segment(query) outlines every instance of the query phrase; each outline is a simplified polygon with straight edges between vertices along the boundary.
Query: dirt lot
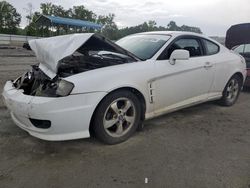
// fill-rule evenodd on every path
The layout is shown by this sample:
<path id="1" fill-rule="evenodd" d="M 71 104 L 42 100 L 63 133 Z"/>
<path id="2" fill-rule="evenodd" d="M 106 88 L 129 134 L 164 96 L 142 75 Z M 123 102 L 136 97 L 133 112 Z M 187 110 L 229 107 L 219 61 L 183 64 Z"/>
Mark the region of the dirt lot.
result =
<path id="1" fill-rule="evenodd" d="M 214 188 L 220 187 L 227 188 L 250 188 L 250 92 L 243 92 L 236 105 L 229 108 L 219 106 L 214 103 L 206 103 L 174 113 L 146 122 L 144 130 L 139 132 L 128 141 L 119 145 L 107 146 L 92 138 L 63 142 L 47 142 L 32 137 L 14 125 L 10 118 L 9 113 L 0 100 L 0 188 L 17 187 L 32 188 L 59 187 L 140 187 L 201 188 L 205 187 Z M 13 79 L 35 62 L 35 58 L 23 50 L 0 50 L 0 92 L 2 92 L 3 83 L 9 79 Z M 149 179 L 145 185 L 145 178 Z"/>

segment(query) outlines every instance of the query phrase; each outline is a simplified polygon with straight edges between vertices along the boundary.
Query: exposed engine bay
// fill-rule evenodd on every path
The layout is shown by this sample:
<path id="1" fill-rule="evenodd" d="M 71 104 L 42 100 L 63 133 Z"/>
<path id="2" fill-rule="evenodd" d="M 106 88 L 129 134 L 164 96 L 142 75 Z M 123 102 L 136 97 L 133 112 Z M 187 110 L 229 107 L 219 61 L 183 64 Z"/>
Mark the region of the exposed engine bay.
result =
<path id="1" fill-rule="evenodd" d="M 54 43 L 50 38 L 44 39 L 38 39 L 38 41 L 32 43 L 34 48 L 36 52 L 36 56 L 39 56 L 41 61 L 40 63 L 50 64 L 49 60 L 54 60 L 54 58 L 48 59 L 45 57 L 58 57 L 62 58 L 59 61 L 55 62 L 57 67 L 56 70 L 52 69 L 56 75 L 55 77 L 51 77 L 39 68 L 39 65 L 33 65 L 32 70 L 26 73 L 13 82 L 13 86 L 18 89 L 22 89 L 24 94 L 29 95 L 35 96 L 54 97 L 61 97 L 69 95 L 73 88 L 74 88 L 74 84 L 67 81 L 63 78 L 87 71 L 105 67 L 127 63 L 137 62 L 139 59 L 131 53 L 127 51 L 111 41 L 100 35 L 95 34 L 93 35 L 87 35 L 91 37 L 83 43 L 80 47 L 76 48 L 74 41 L 71 37 L 76 37 L 79 35 L 68 36 L 68 43 L 63 44 L 64 51 L 67 51 L 67 47 L 71 51 L 71 55 L 67 56 L 61 55 L 67 53 L 63 52 L 60 54 L 53 54 L 57 52 L 57 48 L 52 48 L 54 52 L 46 49 L 46 45 L 51 41 L 51 45 L 55 45 L 60 41 L 54 36 Z M 72 51 L 73 48 L 76 51 Z"/>
<path id="2" fill-rule="evenodd" d="M 78 49 L 70 56 L 63 58 L 59 63 L 58 71 L 57 73 L 59 77 L 65 77 L 69 76 L 83 72 L 99 68 L 115 65 L 134 62 L 138 60 L 131 53 L 126 51 L 114 43 L 110 41 L 103 37 L 96 35 L 92 36 L 87 42 Z"/>
<path id="3" fill-rule="evenodd" d="M 89 51 L 87 55 L 85 52 L 85 55 L 81 54 L 82 53 L 77 52 L 72 55 L 65 58 L 60 61 L 58 69 L 58 73 L 57 73 L 59 77 L 66 77 L 83 72 L 99 68 L 115 65 L 134 62 L 135 60 L 127 56 L 121 54 L 105 51 Z"/>
<path id="4" fill-rule="evenodd" d="M 52 86 L 55 81 L 55 79 L 52 80 L 45 74 L 39 69 L 38 65 L 33 65 L 32 68 L 32 70 L 27 72 L 13 82 L 13 86 L 18 89 L 22 89 L 24 94 L 28 95 L 37 96 L 56 96 L 54 92 L 49 92 L 49 86 Z M 42 91 L 46 91 L 43 95 Z M 47 95 L 44 94 L 47 93 Z"/>
<path id="5" fill-rule="evenodd" d="M 38 96 L 51 97 L 55 97 L 66 96 L 73 88 L 73 84 L 61 79 L 69 76 L 83 72 L 100 68 L 115 65 L 134 62 L 135 60 L 130 57 L 124 55 L 106 51 L 98 52 L 92 51 L 84 55 L 76 51 L 74 54 L 63 59 L 59 63 L 58 71 L 56 77 L 52 79 L 40 70 L 38 65 L 33 65 L 32 70 L 26 73 L 16 80 L 13 84 L 15 88 L 19 89 L 23 89 L 23 93 L 27 95 Z M 64 84 L 63 87 L 70 87 L 67 92 L 61 91 L 61 93 L 56 92 L 62 83 Z"/>

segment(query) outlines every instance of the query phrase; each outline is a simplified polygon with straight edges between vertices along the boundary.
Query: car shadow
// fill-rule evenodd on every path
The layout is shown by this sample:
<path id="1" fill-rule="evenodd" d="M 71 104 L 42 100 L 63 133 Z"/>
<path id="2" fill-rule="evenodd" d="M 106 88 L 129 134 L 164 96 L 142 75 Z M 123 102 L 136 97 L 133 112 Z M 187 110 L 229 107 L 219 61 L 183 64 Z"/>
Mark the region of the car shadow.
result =
<path id="1" fill-rule="evenodd" d="M 141 143 L 140 140 L 143 140 L 145 134 L 152 134 L 149 132 L 156 130 L 156 131 L 170 125 L 175 126 L 180 121 L 186 121 L 187 117 L 191 118 L 196 115 L 202 114 L 203 115 L 210 111 L 211 113 L 211 108 L 218 106 L 215 102 L 208 102 L 190 107 L 174 112 L 164 115 L 158 117 L 150 120 L 145 121 L 143 131 L 138 131 L 134 136 L 127 141 L 116 145 L 106 145 L 98 140 L 92 136 L 90 138 L 73 140 L 65 141 L 49 141 L 41 140 L 37 138 L 31 136 L 27 133 L 16 126 L 12 121 L 10 117 L 6 111 L 6 121 L 8 121 L 8 128 L 6 125 L 6 133 L 9 137 L 5 136 L 7 141 L 11 140 L 16 142 L 16 147 L 20 147 L 25 152 L 31 152 L 38 156 L 43 156 L 50 155 L 52 156 L 71 153 L 79 153 L 88 151 L 92 150 L 96 151 L 103 150 L 106 148 L 113 149 L 124 147 L 134 146 Z M 0 132 L 0 136 L 5 133 Z M 10 146 L 6 145 L 6 150 Z"/>
<path id="2" fill-rule="evenodd" d="M 202 114 L 207 114 L 205 113 L 211 110 L 211 109 L 220 106 L 218 107 L 222 107 L 217 104 L 217 101 L 210 101 L 200 104 L 199 104 L 192 106 L 179 110 L 166 114 L 160 116 L 149 120 L 147 120 L 144 122 L 144 126 L 143 130 L 146 130 L 155 129 L 155 127 L 158 127 L 154 125 L 163 125 L 163 126 L 170 122 L 176 123 L 177 122 L 183 118 L 191 117 L 195 115 Z M 159 129 L 162 126 L 158 126 Z"/>

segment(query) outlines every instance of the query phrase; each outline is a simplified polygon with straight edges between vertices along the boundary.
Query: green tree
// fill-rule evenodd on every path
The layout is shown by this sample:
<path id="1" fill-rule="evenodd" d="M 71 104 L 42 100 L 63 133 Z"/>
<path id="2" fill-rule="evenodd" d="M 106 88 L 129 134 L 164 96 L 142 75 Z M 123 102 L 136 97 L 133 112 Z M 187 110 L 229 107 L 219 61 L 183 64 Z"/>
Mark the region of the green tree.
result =
<path id="1" fill-rule="evenodd" d="M 41 14 L 46 15 L 62 17 L 70 17 L 70 10 L 65 10 L 61 5 L 57 5 L 50 3 L 42 3 L 40 4 Z M 50 35 L 52 31 L 49 30 L 49 25 L 45 25 L 42 27 L 42 33 L 40 33 L 40 35 L 42 34 L 42 36 L 50 36 Z M 67 27 L 63 25 L 61 26 L 57 25 L 55 26 L 56 30 L 56 34 L 58 35 L 61 33 L 59 32 L 65 33 L 67 31 Z M 36 28 L 40 30 L 41 28 Z"/>
<path id="2" fill-rule="evenodd" d="M 202 33 L 200 29 L 201 28 L 191 26 L 183 25 L 180 27 L 173 21 L 170 21 L 168 25 L 167 26 L 167 30 L 176 31 L 186 31 L 198 33 Z"/>
<path id="3" fill-rule="evenodd" d="M 35 22 L 41 14 L 45 15 L 56 16 L 60 17 L 78 19 L 96 22 L 97 16 L 94 12 L 90 11 L 83 6 L 74 6 L 73 8 L 65 9 L 60 5 L 56 5 L 51 3 L 41 3 L 40 6 L 41 12 L 35 12 L 32 18 L 32 20 L 30 24 L 26 27 L 27 33 L 32 35 L 37 34 L 41 36 L 50 36 L 53 32 L 53 35 L 66 34 L 64 33 L 73 32 L 94 32 L 94 30 L 93 29 L 85 28 L 74 28 L 71 32 L 68 27 L 64 25 L 54 25 L 54 27 L 56 31 L 49 29 L 49 26 L 45 24 L 44 26 L 40 26 L 38 27 L 35 23 Z"/>
<path id="4" fill-rule="evenodd" d="M 114 14 L 102 15 L 98 15 L 93 12 L 89 10 L 83 5 L 78 6 L 74 6 L 68 9 L 64 9 L 61 5 L 57 5 L 50 3 L 41 3 L 40 7 L 41 11 L 36 13 L 32 14 L 32 18 L 29 25 L 24 29 L 27 31 L 27 35 L 31 35 L 50 36 L 53 32 L 53 35 L 57 35 L 61 34 L 79 32 L 97 32 L 102 34 L 112 40 L 116 40 L 127 35 L 135 33 L 151 31 L 170 31 L 168 30 L 177 31 L 189 31 L 198 33 L 202 33 L 200 28 L 186 25 L 178 26 L 175 21 L 170 21 L 166 27 L 161 26 L 157 26 L 156 21 L 150 20 L 141 24 L 135 26 L 123 28 L 119 30 L 114 20 L 115 16 Z M 62 25 L 55 25 L 53 31 L 47 26 L 42 26 L 38 27 L 35 22 L 41 14 L 70 18 L 84 20 L 93 22 L 103 25 L 101 32 L 96 30 L 87 28 L 75 28 L 71 29 L 66 26 Z M 31 17 L 28 13 L 27 19 Z"/>
<path id="5" fill-rule="evenodd" d="M 157 28 L 157 24 L 155 21 L 151 20 L 150 21 L 142 23 L 142 24 L 136 26 L 119 29 L 118 34 L 119 37 L 123 37 L 127 35 L 141 32 L 154 31 L 187 31 L 199 33 L 202 33 L 200 29 L 201 28 L 195 27 L 184 25 L 180 27 L 173 21 L 170 21 L 167 27 L 159 26 Z"/>
<path id="6" fill-rule="evenodd" d="M 95 13 L 87 9 L 82 5 L 78 6 L 73 6 L 73 9 L 68 9 L 70 18 L 84 20 L 94 22 L 96 22 L 97 16 Z M 94 29 L 88 28 L 76 28 L 77 32 L 94 32 Z"/>
<path id="7" fill-rule="evenodd" d="M 73 9 L 70 9 L 71 15 L 69 16 L 75 19 L 80 19 L 89 21 L 94 22 L 96 21 L 97 15 L 91 11 L 90 11 L 87 9 L 82 5 L 80 6 L 73 6 Z"/>
<path id="8" fill-rule="evenodd" d="M 182 25 L 181 27 L 181 31 L 188 31 L 198 33 L 202 33 L 200 29 L 201 28 L 188 26 L 186 25 Z"/>
<path id="9" fill-rule="evenodd" d="M 180 31 L 180 29 L 174 21 L 170 21 L 168 25 L 167 26 L 167 30 L 176 31 Z"/>
<path id="10" fill-rule="evenodd" d="M 148 27 L 149 31 L 153 31 L 157 29 L 156 27 L 157 23 L 153 20 L 149 20 L 151 21 L 148 21 Z"/>
<path id="11" fill-rule="evenodd" d="M 42 3 L 40 4 L 41 14 L 48 15 L 54 15 L 54 5 L 51 3 Z"/>
<path id="12" fill-rule="evenodd" d="M 115 22 L 114 21 L 115 16 L 114 14 L 110 14 L 106 16 L 99 15 L 101 16 L 98 16 L 97 21 L 96 21 L 98 24 L 102 24 L 103 26 L 101 32 L 103 35 L 110 39 L 115 40 L 119 38 L 118 32 L 118 28 Z"/>
<path id="13" fill-rule="evenodd" d="M 41 36 L 42 32 L 43 32 L 43 28 L 38 28 L 35 22 L 41 15 L 41 13 L 39 12 L 34 12 L 32 15 L 32 17 L 30 21 L 30 24 L 26 26 L 24 30 L 26 31 L 26 35 L 31 36 Z"/>
<path id="14" fill-rule="evenodd" d="M 0 1 L 0 32 L 3 33 L 15 34 L 17 33 L 17 29 L 21 21 L 21 16 L 11 4 L 5 1 Z"/>

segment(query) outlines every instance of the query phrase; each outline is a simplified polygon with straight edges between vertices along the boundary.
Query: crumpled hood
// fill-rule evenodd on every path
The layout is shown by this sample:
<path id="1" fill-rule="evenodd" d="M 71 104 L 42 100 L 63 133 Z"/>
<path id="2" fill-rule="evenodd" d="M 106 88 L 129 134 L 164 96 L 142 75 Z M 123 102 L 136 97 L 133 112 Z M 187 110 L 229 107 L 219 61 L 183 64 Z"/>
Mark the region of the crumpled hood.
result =
<path id="1" fill-rule="evenodd" d="M 93 33 L 82 33 L 80 34 L 75 34 L 65 35 L 47 38 L 30 40 L 29 42 L 30 48 L 34 51 L 38 61 L 39 61 L 39 68 L 44 72 L 51 78 L 54 78 L 56 75 L 58 66 L 58 62 L 62 59 L 72 54 L 79 48 L 90 38 L 95 34 Z"/>

